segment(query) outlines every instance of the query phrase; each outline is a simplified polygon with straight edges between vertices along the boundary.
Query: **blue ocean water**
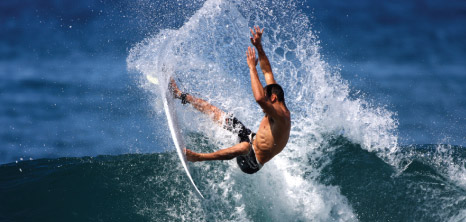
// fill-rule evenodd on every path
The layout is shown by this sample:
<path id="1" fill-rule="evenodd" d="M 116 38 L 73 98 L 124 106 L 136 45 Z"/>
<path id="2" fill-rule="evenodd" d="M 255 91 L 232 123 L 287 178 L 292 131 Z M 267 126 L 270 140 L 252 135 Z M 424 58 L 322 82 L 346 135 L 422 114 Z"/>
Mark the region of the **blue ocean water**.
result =
<path id="1" fill-rule="evenodd" d="M 366 95 L 397 113 L 399 136 L 403 144 L 435 144 L 440 143 L 464 145 L 466 141 L 465 90 L 464 86 L 466 76 L 464 58 L 466 47 L 464 40 L 466 36 L 464 25 L 466 21 L 465 5 L 464 1 L 455 1 L 443 2 L 435 1 L 392 1 L 383 3 L 366 1 L 345 2 L 327 1 L 314 4 L 310 1 L 308 6 L 313 7 L 313 21 L 321 39 L 323 52 L 332 63 L 341 67 L 341 73 L 344 78 L 351 81 L 355 89 L 363 91 Z"/>
<path id="2" fill-rule="evenodd" d="M 0 1 L 0 133 L 0 220 L 11 221 L 115 220 L 126 221 L 174 221 L 461 221 L 466 219 L 466 167 L 464 147 L 466 143 L 466 41 L 466 2 L 453 0 L 446 2 L 437 0 L 373 2 L 368 0 L 348 1 L 292 1 L 288 2 L 252 1 L 60 1 L 43 0 L 39 1 Z M 158 96 L 159 88 L 148 83 L 145 76 L 157 76 L 163 83 L 169 74 L 178 79 L 182 88 L 232 112 L 253 129 L 258 127 L 256 117 L 261 115 L 250 94 L 244 51 L 248 45 L 248 28 L 254 25 L 265 26 L 264 44 L 279 82 L 284 86 L 293 119 L 292 135 L 287 149 L 255 175 L 243 175 L 231 161 L 192 164 L 193 176 L 207 200 L 199 200 L 191 190 L 174 154 Z M 206 152 L 232 145 L 234 138 L 191 109 L 179 107 L 188 146 Z"/>

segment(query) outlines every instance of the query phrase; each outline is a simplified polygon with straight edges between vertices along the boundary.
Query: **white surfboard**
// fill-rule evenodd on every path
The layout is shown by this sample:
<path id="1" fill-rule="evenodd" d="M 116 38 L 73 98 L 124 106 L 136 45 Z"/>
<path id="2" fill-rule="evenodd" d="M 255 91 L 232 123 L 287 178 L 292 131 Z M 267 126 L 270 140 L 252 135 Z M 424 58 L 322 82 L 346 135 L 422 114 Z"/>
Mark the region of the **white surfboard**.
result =
<path id="1" fill-rule="evenodd" d="M 164 109 L 166 115 L 169 128 L 176 151 L 183 167 L 189 179 L 197 194 L 202 198 L 204 198 L 203 196 L 195 184 L 190 173 L 189 168 L 187 164 L 186 156 L 183 150 L 185 147 L 184 141 L 182 137 L 181 132 L 179 128 L 178 121 L 174 104 L 173 97 L 170 90 L 166 89 L 161 89 Z M 148 81 L 154 84 L 158 85 L 159 82 L 158 79 L 149 75 L 145 75 Z"/>

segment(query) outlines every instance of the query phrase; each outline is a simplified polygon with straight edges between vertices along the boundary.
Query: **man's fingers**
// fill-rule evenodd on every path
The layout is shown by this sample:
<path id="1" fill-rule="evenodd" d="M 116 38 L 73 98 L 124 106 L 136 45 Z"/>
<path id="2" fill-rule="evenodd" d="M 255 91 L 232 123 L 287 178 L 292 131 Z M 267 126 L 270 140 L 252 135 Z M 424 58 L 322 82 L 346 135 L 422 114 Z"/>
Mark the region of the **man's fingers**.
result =
<path id="1" fill-rule="evenodd" d="M 249 46 L 246 52 L 247 58 L 248 59 L 254 59 L 255 57 L 255 49 L 254 49 Z"/>
<path id="2" fill-rule="evenodd" d="M 255 50 L 253 48 L 249 47 L 248 48 L 249 54 L 249 58 L 254 58 L 255 56 Z"/>
<path id="3" fill-rule="evenodd" d="M 260 27 L 258 26 L 253 26 L 253 30 L 251 27 L 250 30 L 251 34 L 254 36 L 257 34 L 263 33 L 263 32 L 265 28 L 260 29 Z"/>

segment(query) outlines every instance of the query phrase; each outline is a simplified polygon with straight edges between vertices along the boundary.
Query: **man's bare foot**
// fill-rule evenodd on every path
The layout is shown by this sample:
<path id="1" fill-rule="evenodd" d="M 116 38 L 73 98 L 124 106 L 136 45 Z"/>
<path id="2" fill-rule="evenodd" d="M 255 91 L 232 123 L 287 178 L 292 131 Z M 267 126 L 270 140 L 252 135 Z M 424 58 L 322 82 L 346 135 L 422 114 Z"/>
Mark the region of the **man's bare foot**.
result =
<path id="1" fill-rule="evenodd" d="M 172 78 L 170 78 L 170 83 L 169 88 L 173 93 L 174 97 L 178 99 L 181 98 L 182 93 L 179 89 L 174 79 Z"/>
<path id="2" fill-rule="evenodd" d="M 197 153 L 185 148 L 184 150 L 188 161 L 193 162 L 201 161 L 200 160 L 200 154 Z"/>

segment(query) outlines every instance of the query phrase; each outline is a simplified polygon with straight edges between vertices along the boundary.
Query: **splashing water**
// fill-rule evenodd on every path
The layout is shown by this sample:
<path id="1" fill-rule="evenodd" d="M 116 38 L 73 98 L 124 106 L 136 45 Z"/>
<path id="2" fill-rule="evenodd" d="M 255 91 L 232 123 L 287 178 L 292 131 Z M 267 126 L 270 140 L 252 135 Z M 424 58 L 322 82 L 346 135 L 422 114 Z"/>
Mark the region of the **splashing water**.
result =
<path id="1" fill-rule="evenodd" d="M 4 73 L 0 89 L 0 98 L 3 128 L 0 134 L 0 221 L 64 221 L 73 218 L 77 221 L 101 220 L 109 221 L 466 221 L 466 149 L 454 143 L 464 144 L 463 94 L 464 46 L 463 4 L 452 2 L 445 4 L 439 1 L 403 2 L 386 1 L 375 5 L 369 0 L 354 2 L 329 1 L 211 0 L 76 2 L 70 5 L 52 0 L 44 0 L 34 6 L 11 2 L 7 4 L 9 13 L 0 15 L 6 22 L 0 23 L 4 37 L 0 39 L 1 69 Z M 249 29 L 253 24 L 265 28 L 263 43 L 277 79 L 285 89 L 287 105 L 292 113 L 293 126 L 289 143 L 285 149 L 255 175 L 241 173 L 234 160 L 190 163 L 193 177 L 206 199 L 197 198 L 180 164 L 172 142 L 159 96 L 165 92 L 146 80 L 156 76 L 163 87 L 172 75 L 182 90 L 202 98 L 235 115 L 252 130 L 256 130 L 263 114 L 253 98 L 245 55 L 249 42 Z M 176 103 L 184 137 L 189 148 L 201 152 L 211 152 L 235 144 L 238 138 L 191 107 Z M 393 104 L 398 115 L 373 102 L 370 97 Z M 129 55 L 125 49 L 135 40 Z M 127 63 L 121 63 L 122 56 L 127 58 Z M 359 89 L 371 95 L 360 95 Z M 133 72 L 128 75 L 125 65 Z M 147 98 L 153 106 L 148 109 Z"/>
<path id="2" fill-rule="evenodd" d="M 287 105 L 292 114 L 292 126 L 291 137 L 285 150 L 266 165 L 260 172 L 253 176 L 241 174 L 232 160 L 226 163 L 196 163 L 197 169 L 207 175 L 200 179 L 208 200 L 202 203 L 192 200 L 193 204 L 173 211 L 188 216 L 191 221 L 204 213 L 189 210 L 202 208 L 207 218 L 225 220 L 244 221 L 253 218 L 273 219 L 277 221 L 290 220 L 349 221 L 356 220 L 352 208 L 341 194 L 338 187 L 321 185 L 316 179 L 322 166 L 316 166 L 308 163 L 324 157 L 324 153 L 332 150 L 327 143 L 330 137 L 341 135 L 368 150 L 394 166 L 399 165 L 396 155 L 398 151 L 396 131 L 397 122 L 393 117 L 393 113 L 383 108 L 373 106 L 362 99 L 351 99 L 348 83 L 340 77 L 338 70 L 331 67 L 325 62 L 319 52 L 319 40 L 312 31 L 307 17 L 299 12 L 294 2 L 271 3 L 266 1 L 253 2 L 239 1 L 232 2 L 211 0 L 205 3 L 183 26 L 176 30 L 163 30 L 133 47 L 127 59 L 128 68 L 142 74 L 140 86 L 152 92 L 156 100 L 160 92 L 144 80 L 146 75 L 158 77 L 162 86 L 167 84 L 170 76 L 178 80 L 181 89 L 205 99 L 224 110 L 232 113 L 253 130 L 257 128 L 263 114 L 253 100 L 245 56 L 246 49 L 249 45 L 249 26 L 258 25 L 265 28 L 263 44 L 272 66 L 277 82 L 283 86 Z M 208 143 L 218 148 L 232 146 L 234 136 L 217 126 L 206 117 L 187 106 L 179 109 L 185 132 L 200 132 L 207 137 Z M 199 151 L 213 151 L 198 144 L 188 134 L 188 145 Z M 233 214 L 222 215 L 214 209 L 229 209 Z M 154 108 L 161 111 L 160 102 L 156 102 Z"/>

